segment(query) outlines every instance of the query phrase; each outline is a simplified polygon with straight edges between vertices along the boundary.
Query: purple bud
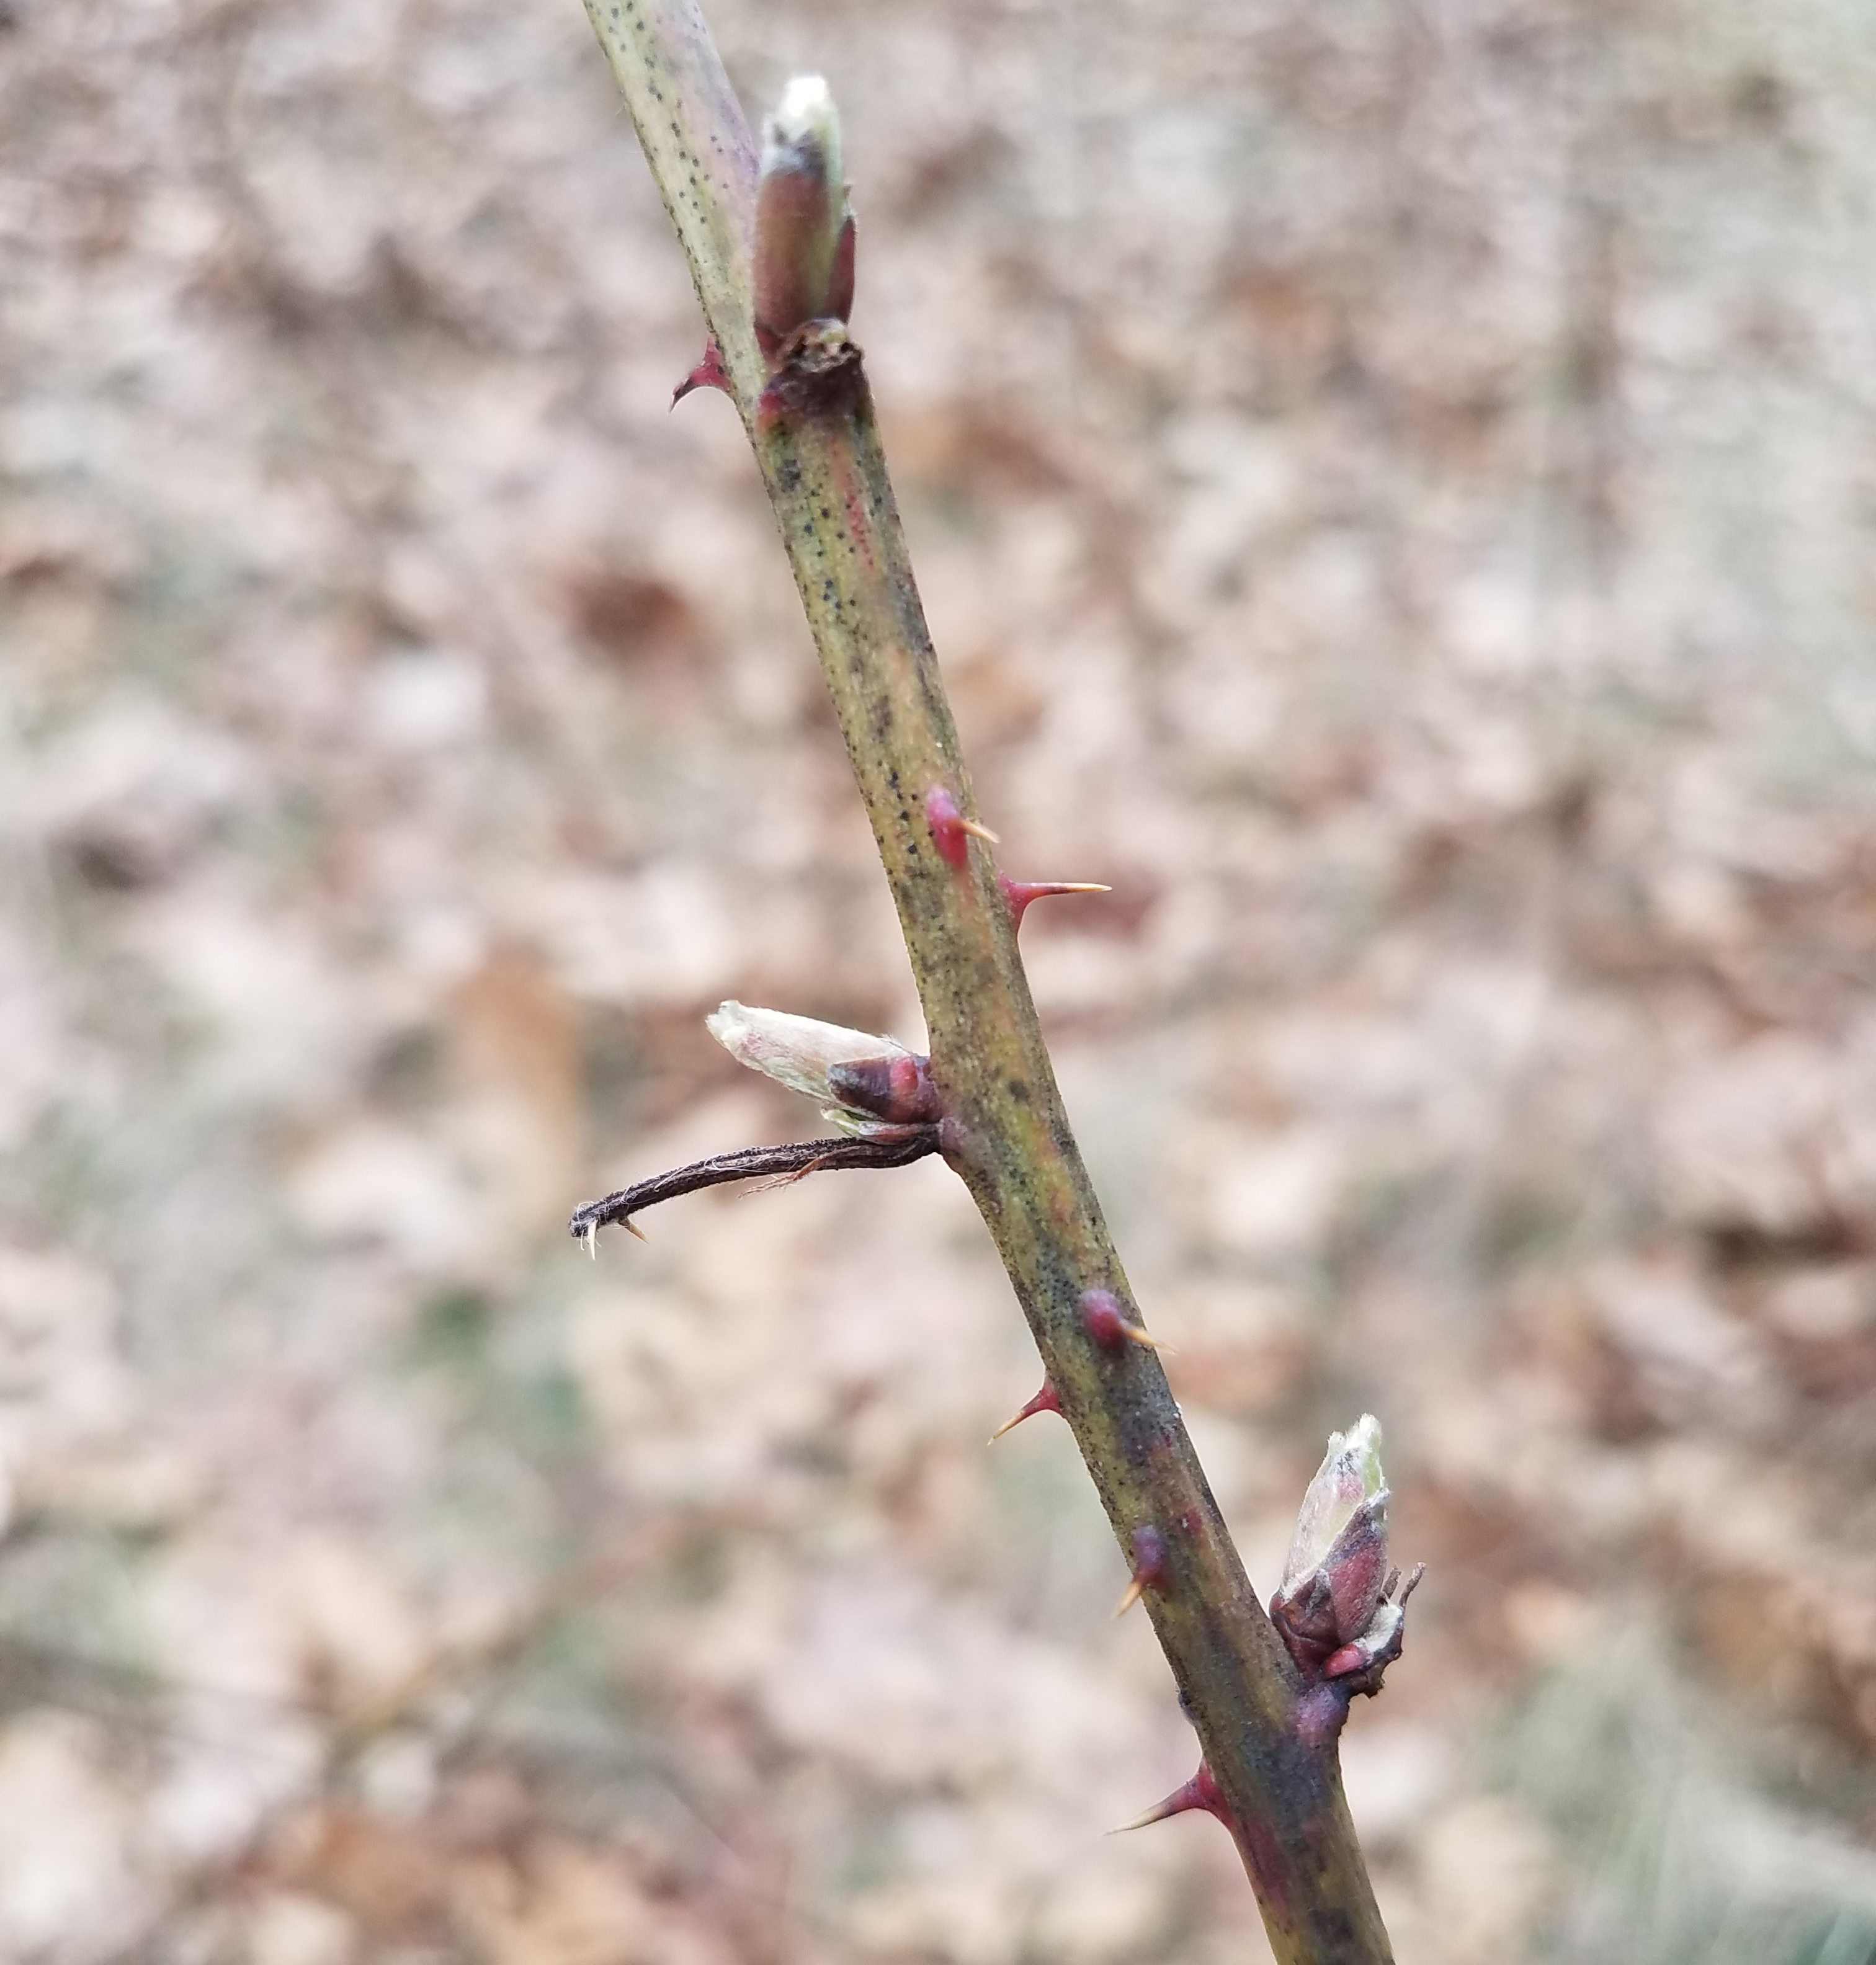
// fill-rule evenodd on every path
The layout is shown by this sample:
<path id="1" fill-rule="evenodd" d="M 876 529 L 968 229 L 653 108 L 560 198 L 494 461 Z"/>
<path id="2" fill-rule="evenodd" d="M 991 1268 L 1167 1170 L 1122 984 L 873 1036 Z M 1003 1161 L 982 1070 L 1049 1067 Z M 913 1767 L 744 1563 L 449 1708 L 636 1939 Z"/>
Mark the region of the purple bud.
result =
<path id="1" fill-rule="evenodd" d="M 895 1124 L 932 1124 L 944 1114 L 927 1059 L 907 1053 L 896 1052 L 873 1057 L 835 1063 L 828 1068 L 827 1081 L 831 1092 L 842 1105 Z"/>
<path id="2" fill-rule="evenodd" d="M 1346 1434 L 1331 1434 L 1326 1455 L 1305 1495 L 1273 1612 L 1298 1661 L 1318 1667 L 1327 1656 L 1360 1640 L 1381 1612 L 1389 1574 L 1387 1490 L 1379 1458 L 1381 1429 L 1372 1415 L 1366 1415 Z"/>

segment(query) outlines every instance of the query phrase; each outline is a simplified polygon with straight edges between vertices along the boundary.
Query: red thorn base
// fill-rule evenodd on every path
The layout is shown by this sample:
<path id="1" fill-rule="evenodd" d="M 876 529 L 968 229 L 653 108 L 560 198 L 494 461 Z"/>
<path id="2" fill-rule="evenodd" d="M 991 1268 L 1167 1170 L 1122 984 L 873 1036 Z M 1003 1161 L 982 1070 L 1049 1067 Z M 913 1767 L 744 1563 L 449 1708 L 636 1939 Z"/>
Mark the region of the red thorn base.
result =
<path id="1" fill-rule="evenodd" d="M 998 843 L 998 835 L 980 823 L 964 817 L 954 796 L 947 788 L 941 785 L 932 787 L 925 799 L 925 813 L 940 858 L 954 870 L 962 870 L 967 863 L 968 838 L 973 836 L 993 844 Z"/>
<path id="2" fill-rule="evenodd" d="M 733 390 L 726 371 L 722 367 L 719 349 L 713 336 L 708 340 L 703 358 L 677 386 L 672 397 L 671 407 L 691 392 L 700 388 L 714 388 L 733 396 Z"/>
<path id="3" fill-rule="evenodd" d="M 1085 1291 L 1080 1299 L 1079 1309 L 1083 1326 L 1098 1349 L 1110 1354 L 1119 1352 L 1128 1342 L 1154 1350 L 1160 1348 L 1149 1333 L 1128 1318 L 1118 1298 L 1109 1291 L 1097 1289 Z"/>
<path id="4" fill-rule="evenodd" d="M 1134 1529 L 1130 1538 L 1133 1565 L 1131 1579 L 1114 1613 L 1116 1619 L 1132 1607 L 1149 1587 L 1159 1588 L 1166 1583 L 1167 1574 L 1167 1549 L 1163 1538 L 1156 1528 L 1147 1525 Z"/>

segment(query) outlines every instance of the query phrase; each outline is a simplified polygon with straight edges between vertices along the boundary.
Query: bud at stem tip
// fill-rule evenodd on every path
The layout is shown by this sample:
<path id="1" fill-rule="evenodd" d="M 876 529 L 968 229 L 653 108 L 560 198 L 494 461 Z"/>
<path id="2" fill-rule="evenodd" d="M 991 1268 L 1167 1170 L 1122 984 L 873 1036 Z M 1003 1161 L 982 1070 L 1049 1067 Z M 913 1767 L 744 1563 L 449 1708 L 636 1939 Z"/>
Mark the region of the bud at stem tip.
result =
<path id="1" fill-rule="evenodd" d="M 845 317 L 851 305 L 851 292 L 839 291 L 851 278 L 850 219 L 842 170 L 840 121 L 827 83 L 819 76 L 792 79 L 766 124 L 758 187 L 755 234 L 754 299 L 757 333 L 770 357 L 791 331 L 807 320 Z"/>

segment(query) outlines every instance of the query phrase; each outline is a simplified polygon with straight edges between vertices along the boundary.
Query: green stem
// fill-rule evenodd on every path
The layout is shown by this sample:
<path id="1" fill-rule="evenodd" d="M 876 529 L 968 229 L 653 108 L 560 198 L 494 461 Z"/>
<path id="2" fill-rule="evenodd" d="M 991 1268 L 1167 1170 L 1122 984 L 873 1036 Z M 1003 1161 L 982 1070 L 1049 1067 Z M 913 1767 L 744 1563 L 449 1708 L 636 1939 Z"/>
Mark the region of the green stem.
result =
<path id="1" fill-rule="evenodd" d="M 1085 1291 L 1105 1289 L 1139 1317 L 1066 1116 L 988 847 L 972 841 L 961 869 L 938 851 L 925 802 L 935 789 L 971 813 L 970 788 L 919 599 L 857 352 L 828 388 L 788 391 L 783 407 L 763 399 L 767 375 L 752 330 L 749 239 L 756 179 L 756 148 L 693 0 L 586 0 L 685 253 L 775 512 L 897 909 L 926 1019 L 948 1160 L 966 1182 L 996 1241 L 1057 1394 L 1121 1546 L 1130 1558 L 1137 1529 L 1157 1532 L 1166 1558 L 1144 1600 L 1219 1791 L 1281 1965 L 1384 1965 L 1392 1956 L 1345 1803 L 1334 1745 L 1305 1745 L 1296 1735 L 1298 1676 L 1246 1576 L 1154 1353 L 1131 1343 L 1106 1350 L 1092 1340 L 1079 1308 Z"/>

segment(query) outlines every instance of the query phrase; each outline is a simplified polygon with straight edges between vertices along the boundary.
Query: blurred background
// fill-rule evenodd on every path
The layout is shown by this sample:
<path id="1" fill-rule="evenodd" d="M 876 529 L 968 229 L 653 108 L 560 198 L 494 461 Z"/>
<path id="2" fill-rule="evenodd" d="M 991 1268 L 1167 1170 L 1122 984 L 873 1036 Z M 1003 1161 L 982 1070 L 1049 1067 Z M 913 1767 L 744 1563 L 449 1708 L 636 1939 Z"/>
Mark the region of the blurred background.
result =
<path id="1" fill-rule="evenodd" d="M 584 1259 L 562 1225 L 578 1201 L 691 1156 L 816 1130 L 815 1116 L 717 1051 L 700 1019 L 726 995 L 919 1038 L 907 970 L 778 546 L 728 404 L 668 400 L 701 345 L 695 301 L 600 54 L 574 0 L 7 0 L 0 11 L 0 1958 L 57 1965 L 1129 1965 L 1266 1955 L 1228 1839 L 1203 1817 L 1102 1839 L 1190 1772 L 1193 1748 L 1144 1618 L 1111 1622 L 1122 1564 L 1059 1422 L 983 1443 L 1035 1383 L 1028 1339 L 963 1189 L 937 1164 L 677 1203 Z M 1403 1661 L 1346 1736 L 1347 1780 L 1403 1965 L 1868 1965 L 1876 1941 L 1876 18 L 1855 0 L 712 1 L 715 31 L 746 102 L 819 68 L 842 105 L 861 242 L 857 313 L 932 623 L 1006 867 L 1115 890 L 1036 911 L 1025 945 L 1073 1114 L 1218 1494 L 1266 1593 L 1326 1432 L 1372 1409 L 1387 1427 L 1397 1556 L 1429 1563 Z"/>

